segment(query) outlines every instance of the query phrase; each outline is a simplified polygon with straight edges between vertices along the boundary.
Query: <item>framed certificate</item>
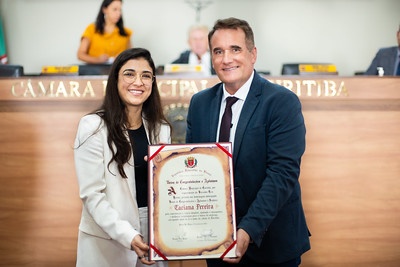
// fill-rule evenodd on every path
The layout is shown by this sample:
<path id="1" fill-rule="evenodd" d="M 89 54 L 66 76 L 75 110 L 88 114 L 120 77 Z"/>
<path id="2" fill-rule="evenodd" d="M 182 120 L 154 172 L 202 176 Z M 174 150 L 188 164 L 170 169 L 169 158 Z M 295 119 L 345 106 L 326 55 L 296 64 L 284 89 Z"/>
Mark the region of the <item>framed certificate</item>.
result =
<path id="1" fill-rule="evenodd" d="M 151 145 L 148 152 L 149 172 L 149 242 L 150 248 L 149 259 L 154 260 L 175 260 L 235 257 L 236 232 L 235 209 L 233 183 L 231 143 L 208 143 L 202 144 Z"/>

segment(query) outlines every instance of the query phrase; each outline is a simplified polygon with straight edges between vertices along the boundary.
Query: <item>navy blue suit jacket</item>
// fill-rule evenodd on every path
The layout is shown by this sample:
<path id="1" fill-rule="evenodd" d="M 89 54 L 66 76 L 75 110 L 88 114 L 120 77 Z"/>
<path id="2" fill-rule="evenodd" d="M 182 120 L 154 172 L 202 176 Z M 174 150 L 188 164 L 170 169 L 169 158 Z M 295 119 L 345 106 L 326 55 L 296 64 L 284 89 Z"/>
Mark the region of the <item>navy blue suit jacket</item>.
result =
<path id="1" fill-rule="evenodd" d="M 383 67 L 385 76 L 393 76 L 396 68 L 395 64 L 397 55 L 398 47 L 394 46 L 394 47 L 381 48 L 377 53 L 374 58 L 367 70 L 366 69 L 365 75 L 376 75 L 378 74 L 377 67 Z"/>
<path id="2" fill-rule="evenodd" d="M 251 258 L 257 261 L 267 263 L 280 263 L 299 256 L 310 248 L 309 234 L 302 205 L 299 181 L 300 167 L 300 161 L 305 149 L 305 127 L 299 99 L 293 92 L 281 86 L 272 83 L 259 76 L 256 72 L 240 115 L 234 140 L 233 165 L 237 227 L 245 230 L 253 240 L 246 253 Z M 187 115 L 187 143 L 216 142 L 219 114 L 223 88 L 221 82 L 213 87 L 199 92 L 192 97 Z"/>

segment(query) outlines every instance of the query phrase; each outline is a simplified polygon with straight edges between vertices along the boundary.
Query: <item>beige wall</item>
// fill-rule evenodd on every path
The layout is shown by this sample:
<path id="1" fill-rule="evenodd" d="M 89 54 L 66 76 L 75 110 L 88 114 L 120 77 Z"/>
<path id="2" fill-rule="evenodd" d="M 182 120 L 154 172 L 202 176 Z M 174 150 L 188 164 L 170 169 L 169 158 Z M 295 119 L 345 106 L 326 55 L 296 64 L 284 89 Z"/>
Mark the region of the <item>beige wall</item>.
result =
<path id="1" fill-rule="evenodd" d="M 201 22 L 210 26 L 219 18 L 235 16 L 248 20 L 254 28 L 259 55 L 256 66 L 258 70 L 269 70 L 274 75 L 279 75 L 282 63 L 306 61 L 321 62 L 331 62 L 337 65 L 340 75 L 352 75 L 356 71 L 365 70 L 379 47 L 396 45 L 395 33 L 400 21 L 400 1 L 396 0 L 249 0 L 214 0 L 212 4 L 204 9 L 201 14 Z M 0 11 L 4 25 L 10 63 L 23 65 L 26 73 L 38 73 L 43 65 L 65 65 L 79 63 L 76 57 L 80 36 L 87 24 L 95 19 L 101 0 L 0 0 Z M 169 63 L 186 47 L 186 33 L 188 26 L 195 22 L 195 11 L 183 0 L 124 0 L 124 18 L 127 26 L 134 29 L 133 44 L 151 49 L 157 65 Z"/>

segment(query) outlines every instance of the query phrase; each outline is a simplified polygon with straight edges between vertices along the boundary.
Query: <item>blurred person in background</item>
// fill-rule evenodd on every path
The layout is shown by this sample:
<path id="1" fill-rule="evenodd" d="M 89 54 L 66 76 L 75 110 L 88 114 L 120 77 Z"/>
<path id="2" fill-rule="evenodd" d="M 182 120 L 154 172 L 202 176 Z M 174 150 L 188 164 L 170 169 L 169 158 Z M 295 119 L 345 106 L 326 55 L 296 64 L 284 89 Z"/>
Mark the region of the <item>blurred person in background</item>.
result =
<path id="1" fill-rule="evenodd" d="M 89 64 L 111 64 L 116 56 L 125 50 L 132 47 L 130 38 L 131 38 L 133 32 L 128 28 L 124 27 L 122 15 L 122 0 L 104 0 L 102 3 L 96 19 L 95 23 L 89 24 L 82 35 L 80 44 L 77 55 L 78 59 Z"/>
<path id="2" fill-rule="evenodd" d="M 206 69 L 207 75 L 213 75 L 216 73 L 212 67 L 208 44 L 208 33 L 209 31 L 207 26 L 203 25 L 194 25 L 189 28 L 188 37 L 188 41 L 189 49 L 182 52 L 179 57 L 172 62 L 172 64 L 182 64 L 199 65 L 203 65 Z"/>
<path id="3" fill-rule="evenodd" d="M 397 40 L 398 46 L 387 47 L 379 49 L 377 53 L 365 73 L 365 75 L 393 76 L 400 76 L 400 24 L 397 33 Z"/>

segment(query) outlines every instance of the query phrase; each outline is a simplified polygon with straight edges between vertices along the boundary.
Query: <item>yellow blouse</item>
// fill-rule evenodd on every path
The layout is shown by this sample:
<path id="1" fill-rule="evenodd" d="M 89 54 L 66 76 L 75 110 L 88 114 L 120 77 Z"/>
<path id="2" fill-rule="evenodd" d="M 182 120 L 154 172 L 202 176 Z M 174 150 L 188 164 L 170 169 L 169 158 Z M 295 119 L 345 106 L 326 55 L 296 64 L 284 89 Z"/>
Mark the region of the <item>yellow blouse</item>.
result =
<path id="1" fill-rule="evenodd" d="M 127 36 L 121 36 L 119 33 L 119 29 L 116 27 L 112 33 L 108 33 L 102 34 L 95 32 L 95 24 L 93 23 L 87 27 L 82 36 L 82 38 L 87 38 L 90 40 L 90 44 L 88 54 L 91 56 L 97 57 L 103 54 L 106 54 L 111 57 L 116 57 L 120 53 L 128 48 L 129 41 L 132 34 L 132 30 L 125 28 Z"/>

